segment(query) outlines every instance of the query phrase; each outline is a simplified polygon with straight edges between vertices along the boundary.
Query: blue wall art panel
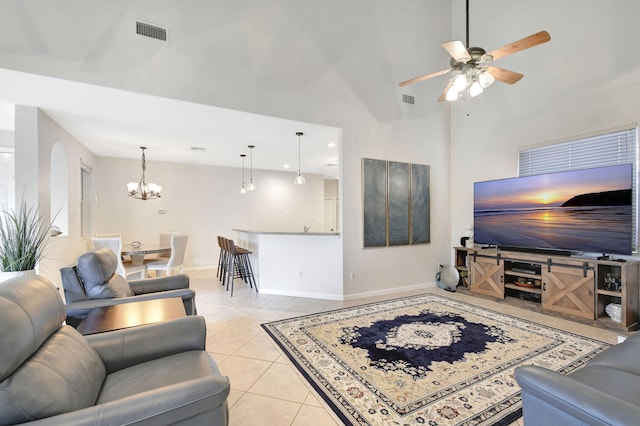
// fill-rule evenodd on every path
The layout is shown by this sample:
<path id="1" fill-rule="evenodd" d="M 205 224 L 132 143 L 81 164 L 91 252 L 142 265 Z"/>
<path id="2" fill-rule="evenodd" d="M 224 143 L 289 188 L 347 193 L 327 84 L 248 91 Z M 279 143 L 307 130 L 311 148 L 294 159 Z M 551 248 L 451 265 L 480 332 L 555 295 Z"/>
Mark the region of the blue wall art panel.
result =
<path id="1" fill-rule="evenodd" d="M 430 243 L 430 167 L 426 165 L 411 164 L 411 208 L 411 244 L 423 244 Z"/>
<path id="2" fill-rule="evenodd" d="M 387 179 L 387 162 L 381 160 L 363 159 L 363 199 L 364 221 L 364 247 L 386 246 L 387 237 L 386 220 L 387 216 L 386 207 Z"/>
<path id="3" fill-rule="evenodd" d="M 363 158 L 362 165 L 363 179 L 364 247 L 379 247 L 400 245 L 423 244 L 430 242 L 430 169 L 428 165 L 421 165 Z"/>
<path id="4" fill-rule="evenodd" d="M 410 191 L 410 169 L 408 163 L 393 162 L 389 162 L 388 173 L 388 245 L 406 245 L 410 242 L 409 237 Z"/>

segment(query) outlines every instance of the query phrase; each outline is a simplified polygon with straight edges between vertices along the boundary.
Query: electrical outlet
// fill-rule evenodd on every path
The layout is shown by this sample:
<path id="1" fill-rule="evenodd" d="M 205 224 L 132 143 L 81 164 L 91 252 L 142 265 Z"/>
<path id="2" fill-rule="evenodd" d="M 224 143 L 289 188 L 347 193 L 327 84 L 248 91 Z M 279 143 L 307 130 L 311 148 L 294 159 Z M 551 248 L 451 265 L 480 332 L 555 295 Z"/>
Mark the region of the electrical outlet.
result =
<path id="1" fill-rule="evenodd" d="M 299 271 L 299 278 L 301 278 L 302 280 L 303 276 L 303 271 Z"/>
<path id="2" fill-rule="evenodd" d="M 355 272 L 351 272 L 350 275 L 350 279 L 354 279 L 355 277 Z"/>

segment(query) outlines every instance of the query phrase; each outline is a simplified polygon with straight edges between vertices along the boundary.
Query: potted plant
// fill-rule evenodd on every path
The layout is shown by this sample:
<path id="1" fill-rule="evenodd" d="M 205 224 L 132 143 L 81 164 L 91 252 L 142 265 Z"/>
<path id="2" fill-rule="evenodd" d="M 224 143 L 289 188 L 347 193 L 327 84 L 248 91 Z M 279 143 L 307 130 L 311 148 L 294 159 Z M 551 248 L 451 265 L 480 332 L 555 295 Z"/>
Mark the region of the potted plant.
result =
<path id="1" fill-rule="evenodd" d="M 24 271 L 33 271 L 38 263 L 44 256 L 51 233 L 53 219 L 41 215 L 36 207 L 28 207 L 23 199 L 18 210 L 3 210 L 0 214 L 0 270 L 7 275 L 17 275 Z M 5 275 L 4 279 L 10 278 Z"/>

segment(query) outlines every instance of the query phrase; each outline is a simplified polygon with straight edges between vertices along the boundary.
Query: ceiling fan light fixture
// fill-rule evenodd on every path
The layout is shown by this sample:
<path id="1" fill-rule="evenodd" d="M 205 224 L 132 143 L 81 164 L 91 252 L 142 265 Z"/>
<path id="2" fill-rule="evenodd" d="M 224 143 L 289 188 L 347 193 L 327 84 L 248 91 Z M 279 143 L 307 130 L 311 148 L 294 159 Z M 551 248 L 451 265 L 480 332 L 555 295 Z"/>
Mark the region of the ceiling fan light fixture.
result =
<path id="1" fill-rule="evenodd" d="M 514 84 L 524 76 L 519 73 L 494 67 L 487 64 L 502 58 L 547 42 L 551 40 L 550 34 L 544 30 L 489 52 L 480 47 L 469 47 L 469 0 L 466 0 L 466 44 L 461 41 L 450 41 L 440 44 L 450 56 L 450 67 L 447 69 L 419 76 L 399 83 L 400 87 L 447 74 L 451 72 L 454 77 L 449 82 L 447 87 L 438 99 L 438 103 L 443 100 L 452 101 L 457 100 L 468 88 L 470 96 L 476 96 L 481 93 L 496 80 L 509 84 Z M 475 82 L 479 85 L 472 88 Z"/>
<path id="2" fill-rule="evenodd" d="M 467 86 L 468 82 L 467 77 L 465 73 L 461 73 L 453 80 L 453 84 L 451 89 L 453 89 L 457 92 L 460 92 L 464 90 Z"/>
<path id="3" fill-rule="evenodd" d="M 469 89 L 469 93 L 471 97 L 474 97 L 482 93 L 483 93 L 484 90 L 483 89 L 478 81 L 474 81 L 476 82 L 472 83 Z"/>
<path id="4" fill-rule="evenodd" d="M 478 77 L 478 81 L 480 85 L 483 89 L 488 87 L 492 85 L 494 83 L 495 79 L 492 74 L 487 71 L 483 71 L 479 73 Z"/>
<path id="5" fill-rule="evenodd" d="M 448 101 L 455 101 L 458 99 L 459 95 L 460 92 L 458 91 L 452 86 L 453 87 L 450 87 L 446 94 L 445 100 L 446 99 Z"/>

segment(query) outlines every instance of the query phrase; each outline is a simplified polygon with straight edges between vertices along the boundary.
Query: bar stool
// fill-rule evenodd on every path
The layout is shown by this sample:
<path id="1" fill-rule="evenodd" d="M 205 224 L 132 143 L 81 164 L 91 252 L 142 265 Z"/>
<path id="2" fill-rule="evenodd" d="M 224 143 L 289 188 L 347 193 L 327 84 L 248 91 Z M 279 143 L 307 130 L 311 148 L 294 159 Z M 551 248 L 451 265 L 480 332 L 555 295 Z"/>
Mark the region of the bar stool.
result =
<path id="1" fill-rule="evenodd" d="M 225 238 L 221 236 L 217 236 L 217 239 L 220 251 L 219 254 L 219 258 L 217 270 L 217 277 L 223 286 L 224 284 L 224 280 L 223 278 L 226 273 L 226 266 L 228 262 L 228 253 L 225 246 L 224 242 Z"/>
<path id="2" fill-rule="evenodd" d="M 229 286 L 229 281 L 231 284 L 231 297 L 233 296 L 234 282 L 236 278 L 240 278 L 245 282 L 249 284 L 250 288 L 254 288 L 258 294 L 258 287 L 255 280 L 249 256 L 252 252 L 246 249 L 235 246 L 233 240 L 225 239 L 224 242 L 228 256 L 228 261 L 226 271 L 226 289 L 228 292 Z"/>

